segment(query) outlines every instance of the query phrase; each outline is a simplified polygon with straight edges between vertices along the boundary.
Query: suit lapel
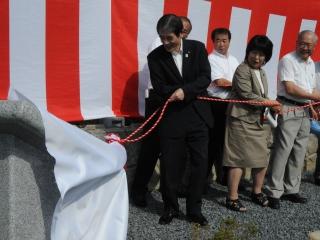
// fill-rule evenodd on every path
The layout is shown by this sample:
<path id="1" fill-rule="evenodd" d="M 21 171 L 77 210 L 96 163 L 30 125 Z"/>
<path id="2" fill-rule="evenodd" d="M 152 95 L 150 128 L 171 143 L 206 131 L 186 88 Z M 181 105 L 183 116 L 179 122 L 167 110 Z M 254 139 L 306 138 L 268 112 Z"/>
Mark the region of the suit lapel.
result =
<path id="1" fill-rule="evenodd" d="M 183 45 L 182 64 L 182 75 L 183 77 L 187 76 L 188 72 L 189 68 L 190 70 L 189 63 L 190 65 L 191 54 L 192 54 L 190 49 L 189 42 L 187 40 L 183 40 Z"/>

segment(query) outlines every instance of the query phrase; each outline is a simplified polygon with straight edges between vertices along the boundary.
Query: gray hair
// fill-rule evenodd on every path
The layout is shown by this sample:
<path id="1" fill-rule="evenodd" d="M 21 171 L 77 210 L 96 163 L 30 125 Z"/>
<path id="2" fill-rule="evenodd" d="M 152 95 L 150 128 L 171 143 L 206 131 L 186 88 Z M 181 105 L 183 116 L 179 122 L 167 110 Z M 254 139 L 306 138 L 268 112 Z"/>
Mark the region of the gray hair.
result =
<path id="1" fill-rule="evenodd" d="M 300 32 L 299 31 L 298 37 L 298 41 L 300 41 L 303 35 L 304 36 L 306 34 L 312 34 L 313 36 L 313 43 L 316 44 L 318 40 L 318 37 L 315 32 L 314 32 L 310 30 L 304 30 Z"/>

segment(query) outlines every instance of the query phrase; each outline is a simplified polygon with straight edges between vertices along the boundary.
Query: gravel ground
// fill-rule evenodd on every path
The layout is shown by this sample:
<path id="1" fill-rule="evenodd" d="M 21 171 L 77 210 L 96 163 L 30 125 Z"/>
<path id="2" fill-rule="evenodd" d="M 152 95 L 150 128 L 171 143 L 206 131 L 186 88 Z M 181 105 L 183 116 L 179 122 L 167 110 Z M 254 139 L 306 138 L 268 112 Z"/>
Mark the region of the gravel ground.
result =
<path id="1" fill-rule="evenodd" d="M 296 204 L 286 201 L 281 201 L 281 210 L 274 210 L 270 208 L 263 208 L 250 202 L 250 188 L 248 185 L 245 191 L 240 192 L 240 198 L 249 211 L 242 213 L 234 212 L 225 208 L 224 204 L 227 188 L 216 184 L 212 184 L 208 192 L 204 197 L 202 210 L 209 222 L 209 226 L 196 231 L 193 224 L 188 223 L 185 219 L 173 219 L 170 225 L 159 225 L 158 220 L 162 211 L 162 202 L 160 193 L 157 191 L 152 192 L 148 197 L 148 207 L 144 209 L 135 207 L 130 203 L 128 235 L 126 239 L 131 240 L 135 239 L 139 240 L 146 239 L 150 240 L 197 239 L 213 239 L 214 234 L 218 231 L 221 222 L 228 217 L 235 218 L 240 224 L 251 223 L 256 225 L 258 232 L 253 239 L 273 239 L 291 239 L 289 240 L 307 239 L 308 233 L 316 230 L 320 230 L 320 187 L 313 184 L 311 175 L 306 175 L 303 179 L 301 187 L 301 193 L 309 199 L 308 204 Z M 178 200 L 182 211 L 185 215 L 185 199 Z"/>
<path id="2" fill-rule="evenodd" d="M 275 210 L 268 208 L 263 208 L 250 202 L 250 187 L 246 186 L 246 191 L 240 192 L 240 198 L 249 211 L 242 213 L 234 212 L 225 208 L 224 204 L 227 188 L 216 184 L 212 185 L 208 192 L 203 198 L 203 205 L 202 210 L 204 214 L 209 222 L 209 226 L 196 231 L 193 225 L 189 223 L 184 219 L 173 219 L 170 225 L 159 225 L 158 220 L 162 211 L 162 202 L 160 193 L 157 191 L 152 192 L 148 197 L 148 207 L 144 209 L 138 208 L 130 204 L 129 215 L 129 222 L 127 240 L 163 240 L 186 239 L 213 239 L 213 237 L 218 230 L 222 221 L 228 218 L 235 218 L 240 224 L 251 223 L 255 224 L 258 230 L 258 234 L 252 239 L 273 240 L 283 239 L 290 240 L 294 240 L 307 239 L 308 233 L 316 230 L 320 230 L 320 187 L 313 184 L 311 174 L 305 174 L 302 181 L 301 191 L 304 196 L 308 197 L 309 201 L 307 204 L 296 204 L 286 201 L 281 201 L 281 210 Z M 87 125 L 80 127 L 84 130 L 102 139 L 105 134 L 105 130 L 103 125 Z M 181 211 L 185 213 L 185 199 L 179 199 Z"/>

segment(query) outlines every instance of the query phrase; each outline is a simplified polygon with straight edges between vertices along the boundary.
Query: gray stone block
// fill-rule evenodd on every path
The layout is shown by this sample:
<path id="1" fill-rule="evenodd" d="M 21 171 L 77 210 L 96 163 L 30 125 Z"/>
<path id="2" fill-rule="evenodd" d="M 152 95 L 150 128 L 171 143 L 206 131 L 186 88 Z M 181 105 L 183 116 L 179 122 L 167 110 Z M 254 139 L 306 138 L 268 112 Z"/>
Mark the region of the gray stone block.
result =
<path id="1" fill-rule="evenodd" d="M 1 178 L 0 185 L 0 239 L 11 240 L 30 239 L 35 240 L 50 239 L 50 231 L 53 212 L 60 195 L 55 182 L 53 170 L 55 160 L 46 152 L 44 130 L 40 113 L 34 106 L 26 102 L 8 101 L 0 101 L 0 174 Z"/>

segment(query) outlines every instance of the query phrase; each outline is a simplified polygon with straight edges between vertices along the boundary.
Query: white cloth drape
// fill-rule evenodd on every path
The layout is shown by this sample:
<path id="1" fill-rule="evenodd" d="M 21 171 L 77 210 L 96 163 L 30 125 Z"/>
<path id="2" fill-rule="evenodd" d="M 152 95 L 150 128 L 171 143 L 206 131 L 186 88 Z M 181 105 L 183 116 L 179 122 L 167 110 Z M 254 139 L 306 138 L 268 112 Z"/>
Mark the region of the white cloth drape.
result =
<path id="1" fill-rule="evenodd" d="M 126 161 L 126 152 L 123 146 L 116 142 L 108 144 L 81 130 L 55 117 L 44 109 L 39 107 L 43 122 L 45 131 L 45 138 L 47 150 L 56 160 L 54 171 L 55 177 L 61 197 L 56 206 L 51 227 L 51 240 L 109 240 L 126 239 L 128 218 L 128 195 L 126 175 L 123 167 Z M 10 90 L 10 100 L 26 100 L 31 102 L 18 92 Z"/>

